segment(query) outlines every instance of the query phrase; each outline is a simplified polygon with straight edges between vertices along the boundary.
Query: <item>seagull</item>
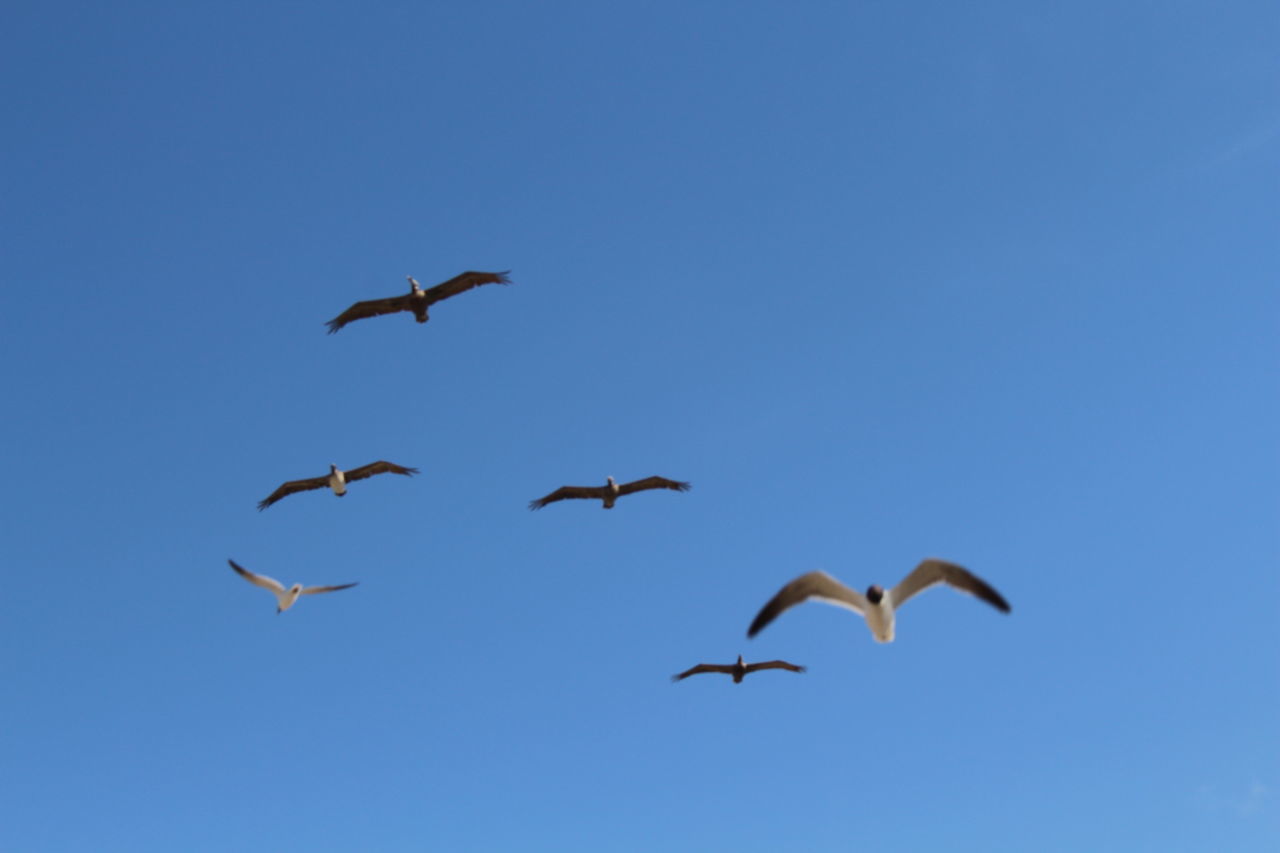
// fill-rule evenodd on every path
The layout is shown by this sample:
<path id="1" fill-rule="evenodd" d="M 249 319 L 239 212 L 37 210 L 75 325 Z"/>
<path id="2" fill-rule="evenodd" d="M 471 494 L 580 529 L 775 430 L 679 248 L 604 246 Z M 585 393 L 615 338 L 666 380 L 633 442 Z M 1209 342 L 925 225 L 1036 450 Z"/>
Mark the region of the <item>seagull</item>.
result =
<path id="1" fill-rule="evenodd" d="M 361 319 L 404 311 L 412 311 L 418 323 L 426 323 L 429 319 L 428 310 L 431 305 L 481 285 L 490 284 L 510 284 L 507 272 L 486 272 L 468 271 L 431 288 L 424 290 L 412 276 L 406 276 L 411 288 L 409 293 L 398 296 L 357 302 L 333 319 L 327 322 L 330 334 L 335 333 L 348 323 Z"/>
<path id="2" fill-rule="evenodd" d="M 287 589 L 278 581 L 270 577 L 256 574 L 245 569 L 229 559 L 228 562 L 232 569 L 249 582 L 272 592 L 277 598 L 277 615 L 293 606 L 300 595 L 306 595 L 331 592 L 355 587 L 358 583 L 351 583 L 338 585 L 305 587 L 298 583 Z"/>
<path id="3" fill-rule="evenodd" d="M 618 497 L 645 490 L 663 488 L 683 492 L 691 488 L 691 483 L 672 480 L 658 476 L 654 476 L 619 485 L 609 475 L 606 485 L 589 487 L 583 486 L 564 486 L 545 496 L 529 503 L 529 510 L 537 510 L 551 503 L 566 499 L 602 499 L 604 509 L 612 509 Z"/>
<path id="4" fill-rule="evenodd" d="M 317 477 L 286 482 L 258 504 L 259 511 L 263 510 L 284 497 L 299 492 L 329 487 L 339 497 L 346 496 L 346 483 L 385 473 L 392 473 L 409 476 L 419 473 L 418 469 L 399 466 L 393 463 L 381 460 L 361 467 L 344 472 L 331 462 L 329 474 Z"/>
<path id="5" fill-rule="evenodd" d="M 739 655 L 736 664 L 725 665 L 715 664 L 700 664 L 672 677 L 673 682 L 681 680 L 692 675 L 711 672 L 728 674 L 732 676 L 734 683 L 740 683 L 746 674 L 766 669 L 783 669 L 793 672 L 802 673 L 806 671 L 805 667 L 778 660 L 749 664 L 744 663 L 743 657 Z"/>
<path id="6" fill-rule="evenodd" d="M 1012 608 L 994 588 L 961 566 L 945 561 L 930 558 L 924 560 L 896 586 L 887 591 L 877 585 L 870 586 L 864 595 L 846 586 L 822 571 L 813 571 L 796 578 L 783 587 L 760 611 L 748 629 L 747 637 L 753 637 L 784 611 L 793 606 L 812 598 L 849 609 L 863 616 L 876 641 L 882 643 L 892 642 L 894 638 L 895 610 L 918 593 L 939 583 L 944 583 L 959 591 L 974 595 L 1006 614 Z"/>

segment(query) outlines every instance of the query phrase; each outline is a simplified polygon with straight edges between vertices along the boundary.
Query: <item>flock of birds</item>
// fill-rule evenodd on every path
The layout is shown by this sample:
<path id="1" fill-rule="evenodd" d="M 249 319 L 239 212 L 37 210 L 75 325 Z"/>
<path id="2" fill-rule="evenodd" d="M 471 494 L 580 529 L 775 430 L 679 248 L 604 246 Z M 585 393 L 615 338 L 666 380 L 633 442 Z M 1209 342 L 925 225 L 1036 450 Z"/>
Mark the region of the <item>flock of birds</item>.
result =
<path id="1" fill-rule="evenodd" d="M 958 564 L 932 558 L 923 560 L 903 580 L 889 590 L 873 584 L 862 594 L 822 571 L 811 571 L 788 582 L 763 606 L 748 628 L 747 637 L 753 637 L 789 608 L 811 599 L 846 608 L 863 617 L 876 642 L 891 643 L 895 635 L 895 613 L 907 600 L 940 583 L 973 596 L 1008 614 L 1011 605 L 989 584 Z M 400 312 L 411 312 L 419 324 L 429 321 L 429 306 L 484 284 L 511 284 L 508 273 L 467 271 L 425 291 L 411 275 L 407 277 L 411 290 L 405 295 L 357 302 L 327 323 L 331 335 L 353 321 Z M 295 493 L 328 488 L 338 497 L 344 497 L 349 483 L 388 473 L 412 477 L 418 469 L 380 460 L 346 471 L 331 463 L 329 474 L 285 482 L 257 504 L 260 511 Z M 570 499 L 600 500 L 604 509 L 612 509 L 618 498 L 641 491 L 660 489 L 684 492 L 691 488 L 691 483 L 655 476 L 620 484 L 610 475 L 602 486 L 564 486 L 528 504 L 535 511 L 555 502 Z M 273 593 L 277 601 L 277 615 L 291 608 L 300 596 L 338 591 L 355 587 L 357 583 L 305 587 L 298 582 L 287 588 L 274 578 L 254 573 L 228 559 L 231 568 L 245 580 Z M 805 667 L 779 660 L 746 664 L 741 654 L 735 664 L 699 664 L 671 677 L 675 681 L 706 672 L 728 674 L 739 684 L 747 674 L 772 668 L 802 673 Z"/>

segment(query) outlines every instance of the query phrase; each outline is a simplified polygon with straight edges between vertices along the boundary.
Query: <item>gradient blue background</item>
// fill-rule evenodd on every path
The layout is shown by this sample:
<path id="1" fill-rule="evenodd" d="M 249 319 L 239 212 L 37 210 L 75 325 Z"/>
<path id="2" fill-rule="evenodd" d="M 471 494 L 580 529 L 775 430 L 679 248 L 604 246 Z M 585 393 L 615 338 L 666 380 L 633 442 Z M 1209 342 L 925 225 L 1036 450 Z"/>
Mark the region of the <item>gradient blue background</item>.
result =
<path id="1" fill-rule="evenodd" d="M 1280 837 L 1280 544 L 1277 539 L 1280 159 L 1280 12 L 1274 3 L 886 3 L 214 3 L 8 3 L 0 30 L 6 129 L 2 135 L 3 593 L 0 597 L 0 849 L 16 851 L 693 850 L 1272 851 Z M 749 642 L 743 632 L 759 606 L 793 575 L 821 567 L 856 587 L 894 582 L 926 555 L 959 561 L 993 582 L 1015 606 L 1010 617 L 941 589 L 902 611 L 896 643 L 880 647 L 849 613 L 810 603 Z M 402 293 L 406 273 L 432 285 L 465 269 L 510 270 L 516 285 L 478 289 L 437 307 L 427 327 L 401 316 L 365 321 L 326 337 L 323 322 L 357 300 Z M 527 513 L 525 503 L 564 483 L 599 484 L 606 475 L 691 479 L 693 492 L 637 495 L 607 514 L 584 502 Z M 386 477 L 253 510 L 282 481 L 383 458 L 423 469 L 415 480 Z M 230 573 L 227 557 L 286 582 L 361 584 L 275 617 L 271 598 Z M 741 654 L 803 662 L 810 672 L 668 682 L 671 672 Z"/>

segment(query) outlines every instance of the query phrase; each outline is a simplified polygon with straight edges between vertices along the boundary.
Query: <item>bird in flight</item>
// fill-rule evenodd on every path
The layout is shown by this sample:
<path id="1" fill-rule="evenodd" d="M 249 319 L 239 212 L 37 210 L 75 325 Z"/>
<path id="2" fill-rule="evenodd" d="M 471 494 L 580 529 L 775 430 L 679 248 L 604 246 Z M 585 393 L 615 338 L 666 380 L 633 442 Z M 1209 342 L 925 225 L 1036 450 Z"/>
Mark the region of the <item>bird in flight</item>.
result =
<path id="1" fill-rule="evenodd" d="M 358 583 L 351 583 L 338 585 L 303 587 L 300 583 L 296 583 L 287 589 L 278 581 L 268 576 L 256 574 L 245 569 L 229 559 L 228 562 L 232 569 L 246 580 L 255 585 L 271 591 L 277 598 L 277 615 L 293 606 L 300 595 L 309 595 L 337 591 L 354 587 Z"/>
<path id="2" fill-rule="evenodd" d="M 429 306 L 481 285 L 490 284 L 511 284 L 507 274 L 511 271 L 497 272 L 467 271 L 438 285 L 424 290 L 412 276 L 406 276 L 411 288 L 409 293 L 391 297 L 357 302 L 327 323 L 331 335 L 349 323 L 361 319 L 404 311 L 411 311 L 418 323 L 426 323 L 429 318 Z"/>
<path id="3" fill-rule="evenodd" d="M 681 673 L 672 676 L 672 682 L 678 681 L 693 675 L 704 673 L 722 673 L 731 675 L 735 683 L 741 683 L 746 674 L 767 669 L 782 669 L 798 673 L 802 673 L 806 671 L 805 667 L 778 660 L 748 664 L 744 663 L 743 657 L 739 655 L 736 663 L 727 665 L 717 664 L 699 664 Z"/>
<path id="4" fill-rule="evenodd" d="M 381 473 L 392 473 L 409 476 L 419 473 L 418 469 L 401 466 L 382 460 L 348 471 L 341 471 L 335 464 L 330 464 L 330 474 L 316 477 L 285 482 L 266 498 L 258 503 L 259 512 L 290 494 L 329 487 L 339 497 L 345 496 L 347 483 L 368 478 Z"/>
<path id="5" fill-rule="evenodd" d="M 603 501 L 603 509 L 612 509 L 618 497 L 650 489 L 668 489 L 683 492 L 692 488 L 690 483 L 654 476 L 619 485 L 610 475 L 605 486 L 564 486 L 545 496 L 529 503 L 529 510 L 537 510 L 551 503 L 566 499 L 599 499 Z"/>
<path id="6" fill-rule="evenodd" d="M 959 565 L 933 558 L 924 560 L 898 584 L 888 591 L 877 585 L 870 586 L 864 594 L 851 589 L 824 572 L 815 571 L 799 576 L 784 586 L 760 611 L 748 629 L 748 637 L 753 637 L 784 611 L 811 598 L 849 609 L 863 616 L 876 641 L 886 643 L 894 641 L 895 610 L 918 593 L 940 583 L 977 597 L 1003 612 L 1010 613 L 1011 607 L 999 593 L 983 580 Z"/>

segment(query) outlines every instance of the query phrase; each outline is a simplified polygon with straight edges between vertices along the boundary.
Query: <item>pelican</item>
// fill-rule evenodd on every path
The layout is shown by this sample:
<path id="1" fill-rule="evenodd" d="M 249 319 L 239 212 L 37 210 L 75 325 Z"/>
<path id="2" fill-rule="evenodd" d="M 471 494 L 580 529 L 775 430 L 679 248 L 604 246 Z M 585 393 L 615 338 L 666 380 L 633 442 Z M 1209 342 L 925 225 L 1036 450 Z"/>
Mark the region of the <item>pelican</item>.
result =
<path id="1" fill-rule="evenodd" d="M 717 664 L 700 664 L 671 677 L 673 682 L 681 680 L 692 675 L 711 672 L 728 674 L 732 676 L 734 683 L 741 683 L 746 674 L 766 669 L 783 669 L 793 672 L 802 673 L 806 671 L 805 667 L 778 660 L 748 664 L 744 663 L 743 657 L 739 654 L 736 664 L 725 665 Z"/>
<path id="2" fill-rule="evenodd" d="M 877 585 L 870 586 L 864 595 L 846 586 L 822 571 L 813 571 L 796 578 L 783 587 L 760 611 L 748 629 L 748 637 L 754 636 L 788 608 L 812 598 L 849 609 L 863 616 L 876 642 L 890 643 L 894 640 L 895 610 L 921 591 L 940 583 L 977 597 L 1003 612 L 1010 613 L 1011 607 L 994 588 L 961 566 L 945 561 L 930 558 L 924 560 L 898 584 L 888 591 Z"/>
<path id="3" fill-rule="evenodd" d="M 300 595 L 307 595 L 331 592 L 355 587 L 358 583 L 352 583 L 328 586 L 303 587 L 299 582 L 287 589 L 278 581 L 270 577 L 256 574 L 245 569 L 229 559 L 228 562 L 232 569 L 249 582 L 272 592 L 277 597 L 277 615 L 293 606 Z"/>
<path id="4" fill-rule="evenodd" d="M 327 322 L 330 334 L 335 333 L 348 323 L 361 319 L 404 311 L 412 311 L 418 323 L 426 323 L 429 319 L 428 310 L 431 305 L 481 285 L 490 284 L 510 284 L 507 272 L 486 272 L 468 271 L 431 288 L 424 290 L 412 276 L 406 276 L 411 288 L 408 294 L 380 299 L 357 302 L 333 319 Z"/>
<path id="5" fill-rule="evenodd" d="M 381 473 L 392 473 L 409 476 L 419 473 L 418 469 L 399 466 L 393 463 L 381 460 L 346 472 L 341 470 L 331 462 L 329 474 L 311 478 L 285 482 L 266 498 L 258 503 L 259 512 L 286 496 L 299 492 L 329 487 L 339 497 L 345 496 L 347 483 L 367 478 Z"/>
<path id="6" fill-rule="evenodd" d="M 604 486 L 564 486 L 545 496 L 529 503 L 529 510 L 537 510 L 551 503 L 566 499 L 599 499 L 603 501 L 603 509 L 612 509 L 618 497 L 645 490 L 662 488 L 683 492 L 691 488 L 691 483 L 672 480 L 657 476 L 650 477 L 619 485 L 611 475 Z"/>

